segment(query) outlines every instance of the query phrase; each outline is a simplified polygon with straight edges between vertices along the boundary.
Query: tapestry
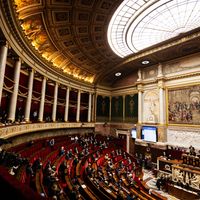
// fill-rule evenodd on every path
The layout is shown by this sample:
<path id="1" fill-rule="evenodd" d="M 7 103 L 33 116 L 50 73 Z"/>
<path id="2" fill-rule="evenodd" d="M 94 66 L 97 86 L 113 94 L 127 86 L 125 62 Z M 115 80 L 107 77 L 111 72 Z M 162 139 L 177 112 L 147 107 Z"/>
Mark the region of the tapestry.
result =
<path id="1" fill-rule="evenodd" d="M 168 120 L 169 124 L 184 124 L 199 125 L 200 123 L 200 85 L 195 85 L 197 86 L 188 86 L 179 88 L 169 89 L 168 92 Z"/>
<path id="2" fill-rule="evenodd" d="M 128 122 L 137 123 L 138 119 L 138 94 L 135 94 L 131 95 L 126 95 L 125 100 L 125 121 Z"/>
<path id="3" fill-rule="evenodd" d="M 96 121 L 103 122 L 108 122 L 109 120 L 109 116 L 110 102 L 110 98 L 108 96 L 104 96 L 98 95 L 97 100 L 97 104 L 96 117 Z"/>
<path id="4" fill-rule="evenodd" d="M 114 96 L 113 98 L 112 96 L 111 105 L 111 121 L 117 121 L 119 122 L 123 120 L 123 97 L 121 96 Z"/>

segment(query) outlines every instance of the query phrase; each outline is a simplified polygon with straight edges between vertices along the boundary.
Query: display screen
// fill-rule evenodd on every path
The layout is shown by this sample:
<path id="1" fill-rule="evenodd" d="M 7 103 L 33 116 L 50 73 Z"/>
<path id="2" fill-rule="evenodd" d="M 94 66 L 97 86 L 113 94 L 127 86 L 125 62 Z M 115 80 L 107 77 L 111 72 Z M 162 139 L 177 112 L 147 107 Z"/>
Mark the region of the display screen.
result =
<path id="1" fill-rule="evenodd" d="M 145 140 L 146 141 L 153 142 L 157 142 L 157 127 L 147 126 L 143 126 L 142 129 L 141 139 Z"/>
<path id="2" fill-rule="evenodd" d="M 131 132 L 131 138 L 132 138 L 136 139 L 137 137 L 137 133 L 136 129 L 132 129 Z"/>

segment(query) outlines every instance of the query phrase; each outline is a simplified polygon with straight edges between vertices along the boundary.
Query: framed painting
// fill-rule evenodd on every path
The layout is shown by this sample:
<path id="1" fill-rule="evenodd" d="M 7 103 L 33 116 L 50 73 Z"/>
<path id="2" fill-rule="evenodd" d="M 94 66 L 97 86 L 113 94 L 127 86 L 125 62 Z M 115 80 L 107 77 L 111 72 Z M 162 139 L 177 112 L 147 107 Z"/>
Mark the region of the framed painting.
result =
<path id="1" fill-rule="evenodd" d="M 200 125 L 200 85 L 191 85 L 189 86 L 178 87 L 172 88 L 168 88 L 167 96 L 168 108 L 167 116 L 168 118 L 168 124 L 177 124 L 196 125 Z"/>

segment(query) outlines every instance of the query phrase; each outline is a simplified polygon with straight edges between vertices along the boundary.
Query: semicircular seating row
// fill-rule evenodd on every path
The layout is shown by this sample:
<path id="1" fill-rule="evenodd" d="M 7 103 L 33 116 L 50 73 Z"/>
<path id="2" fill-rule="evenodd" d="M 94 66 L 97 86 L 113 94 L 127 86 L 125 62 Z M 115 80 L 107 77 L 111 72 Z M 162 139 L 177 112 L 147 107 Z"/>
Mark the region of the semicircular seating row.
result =
<path id="1" fill-rule="evenodd" d="M 14 152 L 21 157 L 27 159 L 26 163 L 19 167 L 15 175 L 18 180 L 22 183 L 28 185 L 45 199 L 83 199 L 87 200 L 104 199 L 129 199 L 153 200 L 166 198 L 159 197 L 153 194 L 149 194 L 147 189 L 145 189 L 141 183 L 142 173 L 141 167 L 136 165 L 135 158 L 126 152 L 120 144 L 120 140 L 117 138 L 98 135 L 85 136 L 75 135 L 70 135 L 66 136 L 58 136 L 54 138 L 54 145 L 49 147 L 49 141 L 53 138 L 48 138 L 37 140 L 8 149 L 9 152 Z"/>

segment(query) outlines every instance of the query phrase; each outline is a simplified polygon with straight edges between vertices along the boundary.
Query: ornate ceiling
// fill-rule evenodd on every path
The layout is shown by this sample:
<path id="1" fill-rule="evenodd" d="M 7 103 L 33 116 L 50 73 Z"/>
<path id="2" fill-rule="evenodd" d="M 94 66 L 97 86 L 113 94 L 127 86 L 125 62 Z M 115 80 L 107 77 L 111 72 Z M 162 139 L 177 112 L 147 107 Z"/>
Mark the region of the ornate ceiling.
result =
<path id="1" fill-rule="evenodd" d="M 13 0 L 13 6 L 8 1 L 9 6 L 7 6 L 11 11 L 16 19 L 13 20 L 25 42 L 39 55 L 41 60 L 46 60 L 52 68 L 67 76 L 86 82 L 101 85 L 112 86 L 120 79 L 124 78 L 131 73 L 135 73 L 138 68 L 144 67 L 140 62 L 145 59 L 151 60 L 149 65 L 152 65 L 182 56 L 194 53 L 200 50 L 200 37 L 199 30 L 192 31 L 188 38 L 187 33 L 180 35 L 174 39 L 155 46 L 141 51 L 133 55 L 123 58 L 117 57 L 110 48 L 107 39 L 107 31 L 109 22 L 113 13 L 123 0 Z M 119 71 L 123 74 L 119 77 L 115 77 L 114 74 Z M 6 11 L 7 8 L 4 8 L 4 15 L 8 15 Z M 194 32 L 193 37 L 191 34 Z"/>
<path id="2" fill-rule="evenodd" d="M 107 25 L 116 7 L 121 1 L 105 0 L 96 1 L 94 0 L 76 0 L 78 1 L 67 0 L 14 0 L 18 17 L 21 21 L 21 26 L 26 36 L 34 47 L 42 56 L 56 67 L 61 69 L 66 73 L 76 78 L 92 83 L 97 78 L 97 74 L 101 73 L 107 68 L 119 61 L 118 57 L 114 55 L 107 45 L 106 34 Z"/>

